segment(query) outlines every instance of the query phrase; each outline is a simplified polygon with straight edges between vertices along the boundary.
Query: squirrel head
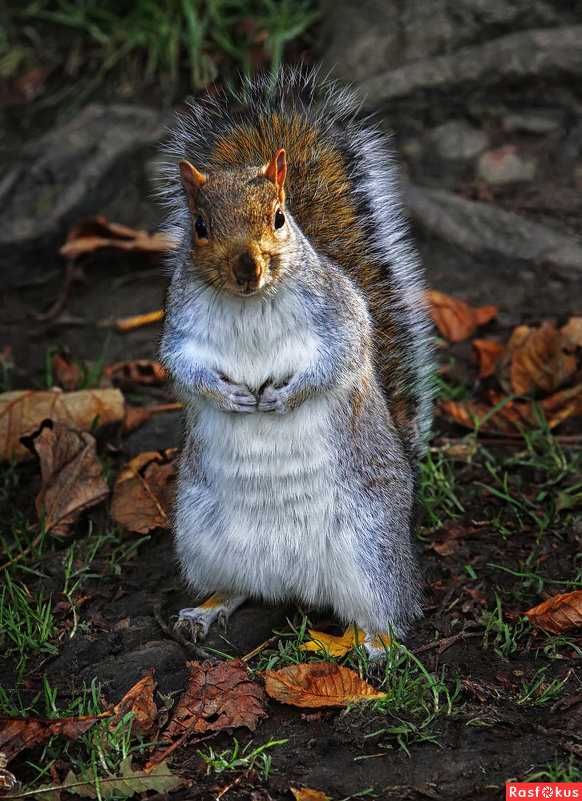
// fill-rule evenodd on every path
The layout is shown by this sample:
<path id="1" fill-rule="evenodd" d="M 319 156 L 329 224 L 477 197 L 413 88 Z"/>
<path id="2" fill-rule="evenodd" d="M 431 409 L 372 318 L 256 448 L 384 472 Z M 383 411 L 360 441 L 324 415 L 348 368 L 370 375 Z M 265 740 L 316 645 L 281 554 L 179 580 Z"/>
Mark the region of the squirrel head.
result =
<path id="1" fill-rule="evenodd" d="M 284 185 L 287 167 L 285 150 L 278 149 L 268 164 L 258 167 L 212 170 L 203 174 L 184 159 L 179 165 L 182 185 L 186 193 L 193 222 L 192 246 L 191 253 L 194 268 L 206 283 L 245 298 L 273 286 L 281 277 L 293 249 L 294 237 L 287 220 Z"/>

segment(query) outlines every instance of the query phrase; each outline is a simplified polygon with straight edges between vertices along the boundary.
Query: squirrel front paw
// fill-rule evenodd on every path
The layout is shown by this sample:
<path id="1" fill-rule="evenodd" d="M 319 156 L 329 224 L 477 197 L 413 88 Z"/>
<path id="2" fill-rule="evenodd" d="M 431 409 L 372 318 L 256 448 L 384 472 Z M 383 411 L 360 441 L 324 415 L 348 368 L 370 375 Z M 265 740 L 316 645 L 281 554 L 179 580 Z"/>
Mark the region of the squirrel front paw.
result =
<path id="1" fill-rule="evenodd" d="M 247 386 L 233 382 L 228 377 L 223 374 L 217 374 L 216 389 L 209 392 L 208 395 L 218 408 L 224 411 L 228 411 L 238 413 L 250 413 L 257 410 L 257 399 Z"/>
<path id="2" fill-rule="evenodd" d="M 295 399 L 290 376 L 282 381 L 277 383 L 268 383 L 261 388 L 258 398 L 257 411 L 279 414 L 284 414 L 290 411 L 296 406 Z"/>

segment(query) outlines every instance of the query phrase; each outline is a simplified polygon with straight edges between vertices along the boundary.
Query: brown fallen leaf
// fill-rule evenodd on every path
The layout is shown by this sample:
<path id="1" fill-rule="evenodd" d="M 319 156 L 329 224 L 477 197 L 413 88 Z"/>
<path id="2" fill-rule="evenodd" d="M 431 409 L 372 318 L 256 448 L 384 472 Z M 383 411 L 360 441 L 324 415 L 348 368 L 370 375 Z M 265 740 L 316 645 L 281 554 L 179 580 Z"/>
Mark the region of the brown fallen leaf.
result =
<path id="1" fill-rule="evenodd" d="M 138 384 L 153 386 L 162 386 L 166 381 L 167 377 L 166 372 L 162 365 L 157 362 L 148 360 L 135 360 L 116 363 L 105 368 L 103 372 L 103 385 L 107 385 L 119 388 L 123 390 L 131 390 Z"/>
<path id="2" fill-rule="evenodd" d="M 0 716 L 0 750 L 4 753 L 7 763 L 22 751 L 32 747 L 53 735 L 63 735 L 73 740 L 88 730 L 99 720 L 110 717 L 113 713 L 108 712 L 98 715 L 65 718 L 59 719 L 31 718 Z"/>
<path id="3" fill-rule="evenodd" d="M 473 357 L 479 366 L 479 370 L 478 377 L 483 378 L 491 376 L 495 374 L 495 367 L 497 360 L 501 353 L 505 350 L 505 346 L 490 340 L 481 340 L 477 339 L 472 342 L 473 353 Z"/>
<path id="4" fill-rule="evenodd" d="M 497 308 L 492 305 L 476 308 L 471 307 L 462 301 L 456 300 L 436 290 L 427 290 L 426 296 L 432 316 L 440 332 L 447 340 L 455 342 L 467 339 L 476 329 L 480 325 L 487 323 L 497 315 Z"/>
<path id="5" fill-rule="evenodd" d="M 266 715 L 266 697 L 263 688 L 250 678 L 247 666 L 242 660 L 238 659 L 220 663 L 216 666 L 209 666 L 196 662 L 189 662 L 190 675 L 183 695 L 163 736 L 169 743 L 169 747 L 158 749 L 152 756 L 146 767 L 156 764 L 163 759 L 188 737 L 196 735 L 244 726 L 253 732 L 260 718 Z"/>
<path id="6" fill-rule="evenodd" d="M 51 362 L 52 372 L 54 379 L 65 391 L 70 392 L 76 391 L 83 376 L 82 371 L 78 365 L 73 359 L 69 349 L 63 345 L 53 356 Z"/>
<path id="7" fill-rule="evenodd" d="M 164 451 L 143 453 L 134 458 L 122 468 L 114 484 L 110 513 L 114 520 L 129 530 L 141 533 L 146 533 L 157 527 L 167 528 L 171 527 L 171 512 L 176 476 L 176 468 L 174 460 L 178 449 L 169 449 Z"/>
<path id="8" fill-rule="evenodd" d="M 298 788 L 290 787 L 289 790 L 297 801 L 332 801 L 331 797 L 325 794 L 324 792 L 308 788 Z"/>
<path id="9" fill-rule="evenodd" d="M 290 665 L 276 671 L 266 671 L 261 674 L 265 680 L 267 693 L 270 697 L 283 703 L 304 707 L 346 706 L 352 702 L 385 698 L 387 694 L 375 690 L 372 686 L 361 680 L 354 671 L 334 663 L 303 663 L 296 665 Z"/>
<path id="10" fill-rule="evenodd" d="M 42 488 L 36 499 L 37 514 L 44 520 L 45 528 L 57 536 L 66 534 L 83 511 L 99 503 L 109 495 L 109 488 L 103 476 L 103 468 L 96 455 L 96 443 L 94 437 L 67 421 L 46 419 L 39 426 L 23 436 L 22 440 L 30 450 L 38 455 L 40 461 Z"/>
<path id="11" fill-rule="evenodd" d="M 561 332 L 563 337 L 563 347 L 568 350 L 578 348 L 582 348 L 582 317 L 573 317 L 568 320 L 568 323 L 561 328 Z"/>
<path id="12" fill-rule="evenodd" d="M 524 613 L 532 624 L 540 627 L 553 634 L 560 634 L 576 628 L 582 628 L 582 590 L 577 590 L 572 592 L 556 595 Z"/>
<path id="13" fill-rule="evenodd" d="M 154 672 L 153 668 L 150 673 L 138 682 L 127 692 L 119 703 L 115 705 L 113 710 L 115 714 L 109 724 L 109 729 L 113 731 L 125 714 L 134 712 L 131 730 L 132 735 L 139 735 L 148 739 L 156 739 L 159 727 L 158 720 L 158 711 L 153 696 L 155 686 L 153 676 Z"/>
<path id="14" fill-rule="evenodd" d="M 511 387 L 516 394 L 529 395 L 537 390 L 547 393 L 552 393 L 565 383 L 574 373 L 577 367 L 576 358 L 564 350 L 564 339 L 562 333 L 547 323 L 538 328 L 530 328 L 526 326 L 518 326 L 514 331 L 507 346 L 507 350 L 511 360 L 509 371 Z"/>
<path id="15" fill-rule="evenodd" d="M 23 390 L 0 393 L 0 460 L 8 460 L 13 456 L 19 461 L 32 458 L 30 452 L 20 441 L 20 437 L 27 431 L 40 423 L 47 418 L 54 420 L 68 420 L 83 430 L 90 431 L 96 422 L 99 427 L 120 423 L 125 417 L 125 403 L 122 393 L 117 389 L 107 389 L 85 390 L 68 393 L 56 388 L 49 390 Z"/>
<path id="16" fill-rule="evenodd" d="M 145 231 L 135 230 L 115 223 L 109 222 L 102 216 L 97 216 L 80 221 L 73 226 L 68 235 L 66 243 L 60 249 L 60 254 L 67 259 L 74 259 L 82 254 L 89 253 L 101 248 L 110 248 L 127 251 L 135 251 L 147 253 L 162 253 L 173 248 L 173 243 L 169 238 L 161 234 L 150 234 Z"/>

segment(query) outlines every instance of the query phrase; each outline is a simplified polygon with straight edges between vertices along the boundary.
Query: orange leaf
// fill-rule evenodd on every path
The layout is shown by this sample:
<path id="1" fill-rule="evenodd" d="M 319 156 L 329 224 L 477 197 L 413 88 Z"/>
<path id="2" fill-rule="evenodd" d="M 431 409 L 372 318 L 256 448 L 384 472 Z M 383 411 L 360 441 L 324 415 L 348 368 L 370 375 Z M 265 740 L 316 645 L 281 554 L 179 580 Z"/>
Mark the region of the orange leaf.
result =
<path id="1" fill-rule="evenodd" d="M 545 392 L 553 392 L 570 378 L 576 370 L 576 360 L 574 356 L 565 352 L 562 333 L 545 323 L 539 328 L 532 329 L 525 326 L 519 326 L 513 333 L 507 347 L 511 355 L 510 378 L 513 390 L 518 394 L 529 394 L 537 390 Z"/>
<path id="2" fill-rule="evenodd" d="M 84 510 L 97 504 L 108 496 L 109 488 L 103 476 L 103 468 L 96 455 L 96 441 L 90 434 L 82 431 L 70 422 L 47 419 L 37 428 L 22 438 L 29 449 L 39 456 L 43 486 L 35 501 L 39 518 L 44 514 L 45 528 L 56 535 L 65 535 Z"/>
<path id="3" fill-rule="evenodd" d="M 495 374 L 495 365 L 500 354 L 505 350 L 505 346 L 490 340 L 481 340 L 477 339 L 472 342 L 473 352 L 473 357 L 479 366 L 479 371 L 478 376 L 482 378 L 488 377 Z"/>
<path id="4" fill-rule="evenodd" d="M 159 321 L 164 318 L 164 312 L 160 310 L 142 315 L 138 315 L 125 318 L 119 318 L 115 323 L 117 331 L 129 331 L 147 324 Z"/>
<path id="5" fill-rule="evenodd" d="M 582 348 L 582 317 L 571 317 L 566 325 L 562 327 L 561 331 L 563 338 L 564 347 L 567 349 Z"/>
<path id="6" fill-rule="evenodd" d="M 355 672 L 337 664 L 324 662 L 325 663 L 305 663 L 287 666 L 277 671 L 266 671 L 261 674 L 265 679 L 267 692 L 269 696 L 283 703 L 304 707 L 346 706 L 351 702 L 384 698 L 387 694 L 376 691 L 372 686 L 361 680 Z"/>
<path id="7" fill-rule="evenodd" d="M 572 592 L 553 596 L 525 613 L 531 623 L 544 629 L 553 634 L 560 634 L 569 630 L 582 627 L 582 590 L 577 590 Z"/>
<path id="8" fill-rule="evenodd" d="M 331 797 L 325 794 L 324 792 L 307 788 L 298 788 L 290 787 L 289 790 L 297 801 L 332 801 Z"/>
<path id="9" fill-rule="evenodd" d="M 134 685 L 114 708 L 115 715 L 109 723 L 109 729 L 113 731 L 123 716 L 130 712 L 134 713 L 131 731 L 133 735 L 137 734 L 145 738 L 156 739 L 158 729 L 157 708 L 153 698 L 154 685 L 153 668 L 150 673 Z"/>
<path id="10" fill-rule="evenodd" d="M 10 459 L 13 453 L 17 460 L 31 458 L 30 452 L 20 441 L 20 437 L 27 431 L 47 418 L 54 420 L 68 420 L 84 431 L 91 431 L 96 419 L 99 427 L 122 422 L 125 414 L 125 405 L 122 393 L 116 389 L 107 389 L 85 390 L 67 393 L 57 388 L 44 391 L 13 391 L 0 394 L 0 460 Z"/>
<path id="11" fill-rule="evenodd" d="M 171 528 L 171 510 L 176 474 L 176 468 L 173 460 L 178 449 L 169 449 L 164 451 L 143 453 L 133 459 L 121 469 L 114 485 L 110 513 L 114 520 L 131 531 L 146 533 L 157 527 Z"/>
<path id="12" fill-rule="evenodd" d="M 441 334 L 447 339 L 454 342 L 465 340 L 473 333 L 478 326 L 487 323 L 497 315 L 497 308 L 492 305 L 476 308 L 471 307 L 462 301 L 456 300 L 436 290 L 427 290 L 426 296 L 432 316 Z"/>
<path id="13" fill-rule="evenodd" d="M 347 627 L 342 636 L 336 636 L 314 630 L 308 629 L 311 640 L 299 646 L 303 651 L 322 652 L 326 653 L 333 657 L 340 657 L 351 651 L 356 643 L 355 635 L 353 627 Z M 362 632 L 360 639 L 362 639 Z"/>
<path id="14" fill-rule="evenodd" d="M 79 222 L 72 227 L 67 238 L 67 242 L 60 249 L 60 254 L 68 259 L 74 259 L 83 254 L 92 252 L 100 248 L 111 248 L 119 250 L 144 252 L 149 253 L 162 253 L 170 249 L 174 246 L 170 239 L 160 234 L 150 234 L 144 231 L 137 231 L 118 224 L 108 222 L 103 216 L 97 216 Z"/>
<path id="15" fill-rule="evenodd" d="M 103 377 L 106 383 L 112 386 L 125 390 L 131 390 L 136 384 L 140 384 L 154 386 L 159 386 L 165 383 L 167 377 L 165 369 L 157 362 L 146 360 L 135 360 L 116 363 L 105 368 L 103 372 Z"/>

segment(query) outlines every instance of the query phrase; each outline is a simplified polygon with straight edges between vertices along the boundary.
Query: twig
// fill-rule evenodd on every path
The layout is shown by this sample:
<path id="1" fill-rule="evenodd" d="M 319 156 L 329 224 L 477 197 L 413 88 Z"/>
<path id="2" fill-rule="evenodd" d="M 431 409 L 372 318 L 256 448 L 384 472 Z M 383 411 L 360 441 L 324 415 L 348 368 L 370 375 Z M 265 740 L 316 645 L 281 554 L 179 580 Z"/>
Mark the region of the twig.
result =
<path id="1" fill-rule="evenodd" d="M 266 648 L 276 643 L 280 639 L 282 634 L 292 631 L 289 625 L 287 625 L 277 634 L 276 634 L 258 646 L 250 652 L 241 658 L 243 662 L 244 661 L 248 661 L 255 656 L 260 653 Z"/>
<path id="2" fill-rule="evenodd" d="M 439 654 L 441 654 L 459 639 L 473 637 L 483 637 L 483 632 L 471 632 L 461 631 L 456 634 L 446 638 L 441 639 L 420 647 L 412 651 L 413 654 L 417 654 L 431 649 L 436 647 L 440 647 Z"/>
<path id="3" fill-rule="evenodd" d="M 66 266 L 65 276 L 58 294 L 53 304 L 47 311 L 42 313 L 31 310 L 30 313 L 33 318 L 41 322 L 48 322 L 54 320 L 63 309 L 69 294 L 75 271 L 75 264 L 74 259 L 67 259 Z"/>

